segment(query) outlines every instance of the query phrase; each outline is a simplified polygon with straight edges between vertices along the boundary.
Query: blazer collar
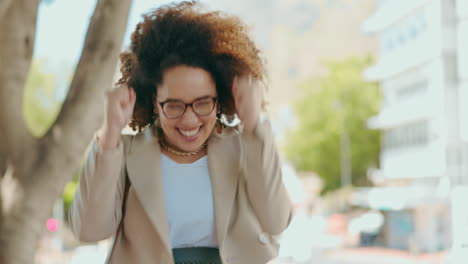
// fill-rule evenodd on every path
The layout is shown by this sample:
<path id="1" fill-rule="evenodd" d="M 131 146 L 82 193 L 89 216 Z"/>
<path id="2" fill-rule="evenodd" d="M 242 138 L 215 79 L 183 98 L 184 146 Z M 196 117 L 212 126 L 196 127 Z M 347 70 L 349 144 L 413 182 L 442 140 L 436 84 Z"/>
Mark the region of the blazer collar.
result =
<path id="1" fill-rule="evenodd" d="M 164 198 L 164 192 L 161 167 L 161 153 L 159 143 L 151 127 L 136 135 L 132 143 L 126 159 L 127 173 L 138 198 L 154 227 L 162 240 L 167 250 L 170 254 L 172 250 L 170 243 L 169 227 Z M 218 134 L 215 130 L 208 141 L 208 163 L 212 186 L 214 205 L 216 236 L 219 248 L 223 245 L 237 189 L 240 164 L 239 146 L 232 135 L 234 131 L 227 131 L 228 129 L 224 129 L 223 134 Z"/>

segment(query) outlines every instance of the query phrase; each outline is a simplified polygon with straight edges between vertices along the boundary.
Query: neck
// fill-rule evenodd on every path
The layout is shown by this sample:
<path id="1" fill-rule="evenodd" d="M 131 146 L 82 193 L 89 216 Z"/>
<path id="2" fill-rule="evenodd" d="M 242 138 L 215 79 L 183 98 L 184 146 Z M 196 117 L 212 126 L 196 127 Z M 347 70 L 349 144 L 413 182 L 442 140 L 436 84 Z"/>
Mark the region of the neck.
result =
<path id="1" fill-rule="evenodd" d="M 162 153 L 174 161 L 178 163 L 184 164 L 185 163 L 192 163 L 207 155 L 207 148 L 205 148 L 196 154 L 191 156 L 182 156 L 176 155 L 170 152 L 163 148 L 161 148 L 161 153 Z"/>
<path id="2" fill-rule="evenodd" d="M 206 147 L 206 143 L 203 144 L 198 150 L 190 152 L 178 149 L 167 142 L 164 137 L 159 137 L 159 141 L 161 148 L 162 153 L 179 163 L 189 163 L 193 162 L 206 155 L 207 152 Z"/>

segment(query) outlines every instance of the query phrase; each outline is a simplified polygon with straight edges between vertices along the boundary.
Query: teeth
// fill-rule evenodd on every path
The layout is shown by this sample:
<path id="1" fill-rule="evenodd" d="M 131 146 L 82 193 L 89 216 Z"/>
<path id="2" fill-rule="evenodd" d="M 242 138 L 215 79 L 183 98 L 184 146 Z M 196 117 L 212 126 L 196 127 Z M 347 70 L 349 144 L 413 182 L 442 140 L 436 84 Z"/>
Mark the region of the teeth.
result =
<path id="1" fill-rule="evenodd" d="M 183 135 L 188 137 L 193 136 L 197 134 L 199 130 L 199 126 L 198 128 L 191 130 L 185 130 L 179 129 L 179 130 Z"/>

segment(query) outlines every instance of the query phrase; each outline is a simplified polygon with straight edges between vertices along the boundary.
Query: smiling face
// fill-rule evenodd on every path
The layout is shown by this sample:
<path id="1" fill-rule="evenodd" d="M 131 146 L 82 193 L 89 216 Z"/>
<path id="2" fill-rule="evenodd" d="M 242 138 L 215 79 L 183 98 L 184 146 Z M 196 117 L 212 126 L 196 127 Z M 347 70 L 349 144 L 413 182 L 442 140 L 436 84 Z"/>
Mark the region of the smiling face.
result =
<path id="1" fill-rule="evenodd" d="M 183 151 L 189 152 L 198 150 L 211 134 L 216 122 L 216 113 L 217 105 L 215 105 L 212 111 L 207 114 L 202 116 L 198 115 L 194 112 L 193 107 L 187 106 L 184 114 L 177 118 L 168 118 L 164 113 L 160 103 L 165 102 L 181 102 L 188 104 L 197 101 L 197 109 L 203 109 L 204 104 L 217 96 L 216 87 L 215 83 L 210 73 L 203 69 L 184 65 L 179 65 L 166 70 L 163 75 L 162 82 L 157 88 L 157 96 L 154 104 L 160 117 L 160 123 L 165 135 L 167 142 L 171 145 Z M 166 105 L 166 114 L 172 108 Z"/>

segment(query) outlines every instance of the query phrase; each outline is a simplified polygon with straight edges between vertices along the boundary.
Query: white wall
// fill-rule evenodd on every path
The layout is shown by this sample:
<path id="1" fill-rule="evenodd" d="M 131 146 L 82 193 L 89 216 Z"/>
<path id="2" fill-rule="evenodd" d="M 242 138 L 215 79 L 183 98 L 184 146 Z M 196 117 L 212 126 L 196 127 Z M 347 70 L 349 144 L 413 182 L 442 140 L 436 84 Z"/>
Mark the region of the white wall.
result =
<path id="1" fill-rule="evenodd" d="M 460 15 L 458 27 L 458 37 L 457 41 L 458 49 L 458 75 L 460 82 L 459 86 L 460 92 L 459 100 L 460 110 L 460 132 L 462 139 L 466 142 L 468 142 L 468 1 L 464 0 L 465 1 L 459 1 L 460 3 L 464 2 L 464 13 L 460 10 Z M 461 5 L 459 9 L 462 9 Z"/>
<path id="2" fill-rule="evenodd" d="M 445 147 L 437 141 L 422 147 L 408 148 L 386 152 L 382 152 L 381 161 L 381 165 L 383 176 L 387 179 L 413 178 L 434 177 L 439 177 L 445 174 Z"/>

